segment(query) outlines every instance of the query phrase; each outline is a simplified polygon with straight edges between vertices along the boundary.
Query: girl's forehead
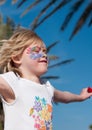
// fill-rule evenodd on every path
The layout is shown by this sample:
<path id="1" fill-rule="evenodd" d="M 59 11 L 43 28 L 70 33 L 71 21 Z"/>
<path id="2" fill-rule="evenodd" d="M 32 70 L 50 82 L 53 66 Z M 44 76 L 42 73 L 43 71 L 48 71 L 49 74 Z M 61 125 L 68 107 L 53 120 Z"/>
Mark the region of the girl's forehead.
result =
<path id="1" fill-rule="evenodd" d="M 46 46 L 43 42 L 43 44 L 32 44 L 27 47 L 37 47 L 42 48 L 46 48 Z"/>

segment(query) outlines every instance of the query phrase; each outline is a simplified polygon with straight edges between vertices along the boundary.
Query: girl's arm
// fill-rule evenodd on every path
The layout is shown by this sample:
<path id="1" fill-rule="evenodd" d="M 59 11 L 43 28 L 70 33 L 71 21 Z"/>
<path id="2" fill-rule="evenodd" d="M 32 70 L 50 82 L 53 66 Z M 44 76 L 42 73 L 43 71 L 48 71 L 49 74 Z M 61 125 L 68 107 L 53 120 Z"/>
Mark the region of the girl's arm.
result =
<path id="1" fill-rule="evenodd" d="M 0 77 L 0 94 L 4 99 L 5 100 L 9 103 L 13 101 L 15 98 L 15 96 L 13 90 L 12 90 L 10 86 L 9 88 L 9 85 L 5 82 L 3 78 Z"/>
<path id="2" fill-rule="evenodd" d="M 87 89 L 89 88 L 84 88 L 79 95 L 71 93 L 72 92 L 65 92 L 67 91 L 63 92 L 59 90 L 55 89 L 54 96 L 54 101 L 57 102 L 69 103 L 72 102 L 80 102 L 85 100 L 91 97 L 92 95 L 92 93 L 88 93 Z"/>

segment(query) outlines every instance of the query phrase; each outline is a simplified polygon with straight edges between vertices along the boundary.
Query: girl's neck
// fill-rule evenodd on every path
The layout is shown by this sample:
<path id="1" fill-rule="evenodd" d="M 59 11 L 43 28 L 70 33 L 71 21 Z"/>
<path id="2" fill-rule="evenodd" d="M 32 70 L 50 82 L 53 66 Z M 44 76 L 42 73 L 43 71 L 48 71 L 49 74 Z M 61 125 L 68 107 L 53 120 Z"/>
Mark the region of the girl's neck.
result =
<path id="1" fill-rule="evenodd" d="M 26 75 L 28 76 L 23 76 L 21 77 L 32 81 L 33 81 L 37 83 L 41 83 L 40 78 L 36 76 L 32 76 Z"/>

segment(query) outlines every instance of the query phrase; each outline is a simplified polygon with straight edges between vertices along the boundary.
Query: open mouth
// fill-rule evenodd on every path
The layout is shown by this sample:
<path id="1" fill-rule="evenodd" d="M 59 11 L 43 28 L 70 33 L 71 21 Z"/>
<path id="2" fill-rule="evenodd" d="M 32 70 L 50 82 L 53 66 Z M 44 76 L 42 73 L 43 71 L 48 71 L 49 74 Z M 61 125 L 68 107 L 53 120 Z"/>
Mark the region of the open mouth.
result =
<path id="1" fill-rule="evenodd" d="M 43 61 L 38 61 L 42 63 L 47 63 L 47 60 L 41 60 Z"/>

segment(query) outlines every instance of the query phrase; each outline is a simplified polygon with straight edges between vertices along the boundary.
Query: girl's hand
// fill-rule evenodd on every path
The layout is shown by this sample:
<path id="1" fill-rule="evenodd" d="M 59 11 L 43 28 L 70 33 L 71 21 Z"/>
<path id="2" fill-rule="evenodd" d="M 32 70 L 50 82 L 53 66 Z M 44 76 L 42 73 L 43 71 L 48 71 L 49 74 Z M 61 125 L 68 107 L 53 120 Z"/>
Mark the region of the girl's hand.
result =
<path id="1" fill-rule="evenodd" d="M 92 88 L 90 87 L 86 88 L 85 88 L 81 91 L 80 95 L 81 97 L 81 101 L 85 100 L 86 99 L 91 97 L 92 95 Z"/>

